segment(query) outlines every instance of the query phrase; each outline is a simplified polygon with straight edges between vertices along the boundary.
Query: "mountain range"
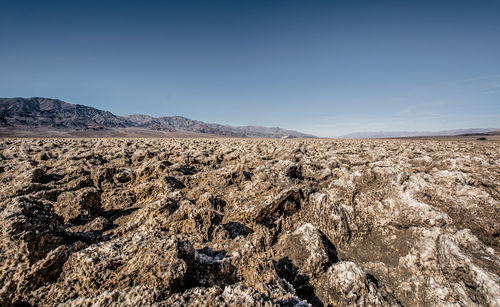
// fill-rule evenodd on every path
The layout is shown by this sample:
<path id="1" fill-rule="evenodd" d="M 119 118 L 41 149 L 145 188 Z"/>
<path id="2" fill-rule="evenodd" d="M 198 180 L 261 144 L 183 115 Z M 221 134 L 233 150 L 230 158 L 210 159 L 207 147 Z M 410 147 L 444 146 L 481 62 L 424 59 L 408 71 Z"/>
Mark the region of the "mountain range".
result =
<path id="1" fill-rule="evenodd" d="M 234 126 L 203 122 L 179 116 L 170 116 L 154 117 L 142 114 L 136 114 L 125 116 L 119 116 L 106 111 L 78 104 L 72 104 L 56 99 L 33 97 L 31 98 L 0 98 L 0 136 L 33 136 L 37 137 L 68 136 L 103 137 L 141 137 L 190 136 L 205 137 L 209 136 L 281 138 L 312 138 L 316 136 L 296 131 L 283 129 L 278 127 L 246 126 Z M 463 136 L 500 135 L 500 130 L 496 128 L 473 128 L 471 129 L 445 130 L 433 132 L 427 131 L 400 131 L 358 132 L 336 137 L 353 139 L 374 138 L 421 137 L 448 136 Z"/>
<path id="2" fill-rule="evenodd" d="M 78 104 L 72 104 L 56 99 L 35 97 L 31 98 L 0 98 L 0 135 L 21 136 L 73 136 L 77 135 L 88 136 L 163 136 L 169 133 L 185 134 L 199 136 L 255 137 L 300 138 L 310 138 L 315 136 L 308 134 L 276 127 L 271 128 L 258 126 L 233 126 L 210 123 L 189 119 L 181 116 L 168 116 L 156 117 L 140 114 L 125 116 L 114 115 L 110 112 Z"/>
<path id="3" fill-rule="evenodd" d="M 461 136 L 480 135 L 484 134 L 485 135 L 491 134 L 492 135 L 497 135 L 500 131 L 498 128 L 472 128 L 468 129 L 457 129 L 453 130 L 431 131 L 390 131 L 368 132 L 359 132 L 347 134 L 337 138 L 359 139 L 370 138 L 399 138 L 404 137 L 445 136 Z"/>

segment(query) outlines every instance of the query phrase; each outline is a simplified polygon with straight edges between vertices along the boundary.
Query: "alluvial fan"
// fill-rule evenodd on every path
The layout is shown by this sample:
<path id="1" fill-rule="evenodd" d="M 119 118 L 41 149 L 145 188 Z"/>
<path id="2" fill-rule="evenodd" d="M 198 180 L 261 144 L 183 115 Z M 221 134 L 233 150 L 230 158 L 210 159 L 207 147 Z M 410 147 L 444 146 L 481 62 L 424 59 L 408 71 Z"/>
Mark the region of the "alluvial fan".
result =
<path id="1" fill-rule="evenodd" d="M 441 305 L 500 306 L 500 142 L 391 140 L 336 141 L 332 140 L 196 139 L 2 139 L 0 143 L 0 222 L 2 226 L 0 246 L 0 304 L 109 306 L 113 305 L 196 306 L 314 306 L 377 305 L 436 306 Z"/>

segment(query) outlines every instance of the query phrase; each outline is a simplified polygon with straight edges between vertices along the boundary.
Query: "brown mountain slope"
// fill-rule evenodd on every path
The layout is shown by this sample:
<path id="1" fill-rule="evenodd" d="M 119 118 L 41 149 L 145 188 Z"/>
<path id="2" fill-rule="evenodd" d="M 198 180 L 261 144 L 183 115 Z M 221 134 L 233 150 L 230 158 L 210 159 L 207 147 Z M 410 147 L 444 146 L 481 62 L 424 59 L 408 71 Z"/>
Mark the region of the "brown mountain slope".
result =
<path id="1" fill-rule="evenodd" d="M 118 116 L 106 111 L 100 110 L 87 106 L 70 104 L 56 99 L 33 97 L 35 98 L 0 98 L 0 136 L 59 136 L 80 134 L 91 136 L 110 136 L 132 132 L 134 136 L 148 136 L 152 135 L 160 137 L 165 134 L 152 131 L 188 133 L 234 137 L 291 137 L 308 138 L 314 136 L 296 131 L 283 129 L 277 127 L 271 128 L 256 126 L 248 126 L 236 127 L 194 120 L 179 116 L 155 117 L 139 114 L 127 116 Z"/>

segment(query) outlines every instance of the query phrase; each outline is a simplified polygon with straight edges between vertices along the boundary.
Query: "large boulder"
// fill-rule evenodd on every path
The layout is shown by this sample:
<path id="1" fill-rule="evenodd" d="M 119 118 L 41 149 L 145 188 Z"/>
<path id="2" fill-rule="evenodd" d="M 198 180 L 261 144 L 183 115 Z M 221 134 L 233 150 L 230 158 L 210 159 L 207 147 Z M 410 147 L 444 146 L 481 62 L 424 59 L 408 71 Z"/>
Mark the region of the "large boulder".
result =
<path id="1" fill-rule="evenodd" d="M 371 276 L 367 274 L 358 266 L 354 262 L 342 261 L 331 266 L 325 274 L 319 279 L 317 295 L 324 304 L 330 306 L 400 306 L 399 302 L 389 293 L 379 287 L 377 281 Z"/>
<path id="2" fill-rule="evenodd" d="M 338 261 L 335 249 L 312 224 L 306 223 L 301 226 L 291 233 L 283 236 L 278 245 L 278 254 L 282 257 L 287 257 L 298 270 L 299 273 L 311 277 L 316 276 L 327 268 L 332 263 Z"/>
<path id="3" fill-rule="evenodd" d="M 28 293 L 46 280 L 54 278 L 58 274 L 67 254 L 64 245 L 64 230 L 62 226 L 62 219 L 56 215 L 51 204 L 25 197 L 18 197 L 11 200 L 0 214 L 0 218 L 2 239 L 0 243 L 0 305 L 8 304 L 18 301 L 24 294 Z"/>
<path id="4" fill-rule="evenodd" d="M 56 213 L 63 217 L 65 222 L 79 220 L 89 220 L 102 212 L 101 199 L 101 194 L 93 186 L 88 188 L 84 188 L 76 191 L 70 191 L 61 193 L 57 198 L 57 202 L 55 204 L 55 209 Z"/>

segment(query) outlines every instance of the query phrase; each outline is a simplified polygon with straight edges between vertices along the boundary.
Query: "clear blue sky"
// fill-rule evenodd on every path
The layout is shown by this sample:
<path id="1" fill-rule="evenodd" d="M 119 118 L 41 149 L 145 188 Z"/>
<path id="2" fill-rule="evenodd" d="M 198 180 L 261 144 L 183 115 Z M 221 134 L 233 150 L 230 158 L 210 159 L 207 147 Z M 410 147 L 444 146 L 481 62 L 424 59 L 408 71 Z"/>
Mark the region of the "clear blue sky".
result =
<path id="1" fill-rule="evenodd" d="M 194 119 L 225 124 L 279 126 L 325 136 L 334 136 L 357 131 L 402 130 L 432 130 L 500 126 L 500 1 L 292 1 L 157 1 L 31 1 L 3 0 L 0 4 L 0 97 L 50 97 L 107 110 L 117 114 L 182 115 Z"/>

